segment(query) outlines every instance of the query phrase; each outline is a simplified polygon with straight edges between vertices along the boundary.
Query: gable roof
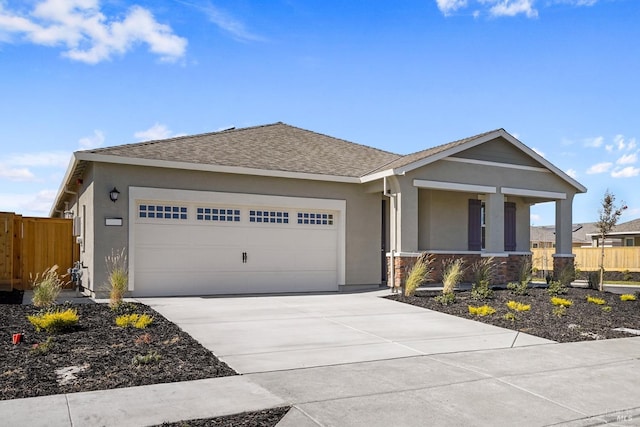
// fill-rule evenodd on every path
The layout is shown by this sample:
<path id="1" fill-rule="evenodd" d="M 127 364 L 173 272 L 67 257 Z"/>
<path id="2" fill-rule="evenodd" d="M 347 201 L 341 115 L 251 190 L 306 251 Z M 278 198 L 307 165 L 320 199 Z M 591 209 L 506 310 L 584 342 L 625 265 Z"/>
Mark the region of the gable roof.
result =
<path id="1" fill-rule="evenodd" d="M 505 140 L 568 183 L 582 193 L 588 190 L 581 184 L 524 144 L 503 129 L 501 128 L 438 146 L 401 157 L 371 172 L 367 177 L 363 177 L 363 181 L 378 179 L 383 176 L 400 175 L 471 148 L 500 137 Z"/>

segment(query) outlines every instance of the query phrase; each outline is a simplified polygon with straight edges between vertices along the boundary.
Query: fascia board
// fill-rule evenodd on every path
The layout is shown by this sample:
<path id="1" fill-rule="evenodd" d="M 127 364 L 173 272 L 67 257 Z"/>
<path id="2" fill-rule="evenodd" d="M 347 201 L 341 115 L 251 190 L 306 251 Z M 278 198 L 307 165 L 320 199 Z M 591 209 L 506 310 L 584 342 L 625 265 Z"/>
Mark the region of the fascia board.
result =
<path id="1" fill-rule="evenodd" d="M 82 160 L 105 163 L 177 169 L 236 174 L 299 179 L 359 184 L 362 181 L 357 177 L 352 177 L 328 175 L 308 173 L 257 169 L 244 167 L 213 165 L 149 159 L 114 156 L 91 153 L 78 153 L 78 157 Z"/>
<path id="2" fill-rule="evenodd" d="M 502 129 L 500 132 L 502 137 L 504 138 L 538 162 L 542 164 L 556 175 L 577 189 L 579 193 L 587 193 L 587 188 L 555 166 L 550 162 L 531 149 L 514 137 Z"/>
<path id="3" fill-rule="evenodd" d="M 50 211 L 49 216 L 53 217 L 56 211 L 56 208 L 60 202 L 65 193 L 64 193 L 66 188 L 69 183 L 70 178 L 77 165 L 79 160 L 76 155 L 76 153 L 73 153 L 61 184 L 59 188 Z"/>
<path id="4" fill-rule="evenodd" d="M 395 170 L 391 169 L 388 169 L 383 171 L 368 175 L 362 176 L 360 179 L 360 183 L 366 183 L 387 177 L 395 175 L 398 175 Z"/>
<path id="5" fill-rule="evenodd" d="M 457 153 L 476 146 L 491 140 L 498 136 L 499 132 L 495 131 L 483 136 L 446 150 L 431 156 L 421 159 L 417 161 L 396 169 L 397 174 L 403 174 L 450 156 Z"/>

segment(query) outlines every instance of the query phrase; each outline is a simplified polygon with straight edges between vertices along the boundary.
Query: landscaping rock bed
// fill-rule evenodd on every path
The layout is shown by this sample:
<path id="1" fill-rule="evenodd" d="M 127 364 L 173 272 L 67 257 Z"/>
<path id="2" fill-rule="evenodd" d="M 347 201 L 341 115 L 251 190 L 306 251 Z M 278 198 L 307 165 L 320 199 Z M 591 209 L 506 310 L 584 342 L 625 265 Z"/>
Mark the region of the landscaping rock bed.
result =
<path id="1" fill-rule="evenodd" d="M 215 418 L 190 420 L 176 423 L 165 423 L 160 426 L 165 427 L 274 427 L 286 414 L 290 408 L 288 407 L 281 407 L 265 410 L 252 412 L 248 412 Z"/>
<path id="2" fill-rule="evenodd" d="M 127 311 L 153 316 L 153 322 L 146 329 L 122 328 L 115 325 L 116 314 L 105 304 L 80 304 L 69 306 L 77 310 L 80 323 L 70 332 L 50 335 L 45 332 L 37 332 L 26 317 L 38 313 L 39 309 L 30 305 L 18 305 L 2 304 L 0 308 L 0 400 L 99 390 L 236 375 L 237 373 L 175 325 L 147 306 L 140 304 L 130 304 Z M 12 334 L 24 333 L 23 342 L 15 346 L 12 342 Z M 147 364 L 135 363 L 133 359 L 141 360 L 148 355 Z"/>
<path id="3" fill-rule="evenodd" d="M 525 296 L 515 295 L 509 290 L 495 290 L 493 298 L 481 301 L 472 299 L 470 291 L 456 292 L 456 301 L 449 305 L 444 305 L 434 299 L 441 291 L 418 291 L 414 297 L 406 297 L 399 295 L 391 295 L 386 298 L 409 304 L 518 331 L 559 342 L 569 342 L 637 336 L 627 332 L 615 331 L 616 328 L 626 328 L 640 331 L 640 301 L 621 301 L 620 295 L 588 289 L 568 288 L 566 294 L 558 296 L 574 302 L 571 306 L 566 308 L 563 315 L 554 314 L 555 306 L 551 304 L 551 297 L 544 288 L 530 288 Z M 478 307 L 486 304 L 494 308 L 496 313 L 485 316 L 470 315 L 469 306 Z M 509 301 L 514 301 L 531 306 L 529 311 L 517 312 L 506 307 Z M 604 305 L 598 305 L 587 301 L 588 295 L 606 300 Z M 516 320 L 508 320 L 504 317 L 510 312 L 514 314 Z"/>

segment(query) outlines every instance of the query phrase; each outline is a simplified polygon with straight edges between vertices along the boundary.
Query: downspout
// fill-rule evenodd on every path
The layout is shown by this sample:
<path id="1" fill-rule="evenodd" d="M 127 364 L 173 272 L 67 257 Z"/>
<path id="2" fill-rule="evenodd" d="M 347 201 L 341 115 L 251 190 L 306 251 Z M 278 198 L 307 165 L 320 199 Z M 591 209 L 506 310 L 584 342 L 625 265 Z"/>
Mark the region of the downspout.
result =
<path id="1" fill-rule="evenodd" d="M 395 290 L 395 249 L 396 244 L 397 224 L 397 218 L 394 218 L 393 224 L 394 224 L 393 236 L 394 238 L 389 240 L 391 244 L 390 253 L 390 275 L 392 283 L 391 282 L 390 286 L 393 293 Z M 383 178 L 383 195 L 389 198 L 390 203 L 395 196 L 391 194 L 388 194 L 387 182 L 387 178 L 385 175 Z M 393 200 L 394 212 L 394 217 L 398 214 L 395 208 L 395 200 Z"/>

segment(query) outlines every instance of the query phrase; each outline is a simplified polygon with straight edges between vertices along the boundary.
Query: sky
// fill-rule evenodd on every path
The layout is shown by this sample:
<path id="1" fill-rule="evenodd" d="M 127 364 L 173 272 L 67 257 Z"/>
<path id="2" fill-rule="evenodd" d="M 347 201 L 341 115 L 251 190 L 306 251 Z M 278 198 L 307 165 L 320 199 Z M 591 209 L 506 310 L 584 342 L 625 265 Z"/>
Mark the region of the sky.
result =
<path id="1" fill-rule="evenodd" d="M 640 79 L 640 0 L 347 0 L 337 1 L 289 0 L 0 0 L 0 210 L 31 216 L 47 216 L 74 151 L 283 121 L 281 122 L 403 155 L 501 127 L 589 189 L 574 199 L 573 223 L 597 221 L 600 203 L 607 189 L 628 206 L 619 222 L 640 218 L 640 128 L 639 111 Z M 535 226 L 555 223 L 554 203 L 531 206 L 531 221 Z"/>

